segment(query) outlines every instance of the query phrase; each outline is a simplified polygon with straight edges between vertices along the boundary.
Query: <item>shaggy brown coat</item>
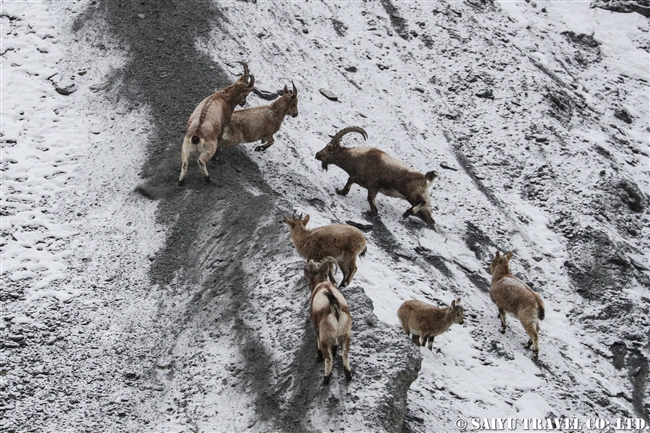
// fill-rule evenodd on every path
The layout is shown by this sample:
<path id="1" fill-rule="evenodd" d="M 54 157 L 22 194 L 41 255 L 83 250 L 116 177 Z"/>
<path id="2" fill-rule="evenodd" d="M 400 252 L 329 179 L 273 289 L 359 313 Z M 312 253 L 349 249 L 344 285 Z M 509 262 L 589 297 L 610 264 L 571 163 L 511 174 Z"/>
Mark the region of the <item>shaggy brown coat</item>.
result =
<path id="1" fill-rule="evenodd" d="M 182 165 L 178 185 L 182 185 L 187 174 L 189 156 L 198 151 L 200 155 L 197 161 L 205 180 L 210 182 L 210 176 L 207 170 L 206 164 L 215 153 L 222 135 L 224 126 L 229 123 L 234 109 L 238 105 L 243 106 L 246 102 L 246 97 L 253 89 L 255 80 L 253 75 L 248 74 L 248 68 L 245 63 L 241 62 L 244 66 L 244 74 L 234 83 L 218 91 L 204 99 L 195 109 L 188 121 L 188 128 L 182 146 Z"/>
<path id="2" fill-rule="evenodd" d="M 464 310 L 460 303 L 461 299 L 457 298 L 447 308 L 440 308 L 424 302 L 415 300 L 410 300 L 403 303 L 398 310 L 398 317 L 404 330 L 408 335 L 412 333 L 412 341 L 419 346 L 425 346 L 428 340 L 428 348 L 432 351 L 432 345 L 435 337 L 447 331 L 453 323 L 464 324 Z"/>
<path id="3" fill-rule="evenodd" d="M 318 348 L 317 356 L 319 360 L 324 358 L 325 362 L 324 383 L 329 383 L 332 372 L 333 358 L 336 354 L 337 347 L 341 347 L 341 355 L 346 378 L 350 381 L 352 374 L 349 358 L 352 319 L 347 302 L 335 285 L 326 280 L 336 266 L 336 261 L 331 257 L 327 257 L 318 265 L 311 259 L 303 270 L 312 294 L 310 306 L 310 318 L 316 332 Z"/>
<path id="4" fill-rule="evenodd" d="M 254 151 L 264 151 L 274 143 L 273 135 L 279 130 L 286 115 L 289 115 L 295 118 L 298 114 L 298 108 L 297 89 L 293 84 L 293 91 L 289 91 L 286 85 L 284 89 L 284 94 L 270 105 L 261 106 L 238 110 L 233 113 L 230 122 L 224 129 L 223 137 L 218 146 L 235 146 L 241 143 L 248 143 L 261 140 L 263 144 L 255 147 Z"/>
<path id="5" fill-rule="evenodd" d="M 512 251 L 502 256 L 498 250 L 490 265 L 490 271 L 492 275 L 490 290 L 490 298 L 498 308 L 498 316 L 501 321 L 500 333 L 506 333 L 506 313 L 518 318 L 530 338 L 524 347 L 529 348 L 532 344 L 534 358 L 538 358 L 539 346 L 539 332 L 540 328 L 539 321 L 545 318 L 545 307 L 542 298 L 521 280 L 511 274 L 509 266 L 509 262 L 513 255 Z"/>
<path id="6" fill-rule="evenodd" d="M 343 278 L 339 287 L 348 287 L 357 270 L 356 259 L 358 255 L 363 256 L 367 248 L 367 243 L 364 234 L 358 229 L 346 224 L 333 224 L 309 230 L 305 227 L 309 221 L 310 216 L 306 215 L 303 220 L 301 216 L 291 219 L 285 216 L 285 221 L 291 228 L 290 237 L 299 254 L 308 260 L 320 261 L 326 257 L 331 256 L 335 259 L 343 274 Z M 331 282 L 335 284 L 335 280 L 330 276 Z"/>
<path id="7" fill-rule="evenodd" d="M 376 215 L 378 211 L 375 202 L 375 198 L 378 193 L 407 200 L 412 206 L 403 213 L 402 217 L 406 218 L 412 215 L 421 219 L 437 232 L 437 225 L 433 219 L 431 211 L 430 188 L 432 182 L 437 176 L 437 172 L 433 171 L 423 174 L 376 148 L 368 147 L 347 148 L 340 146 L 340 140 L 346 133 L 357 132 L 367 139 L 367 133 L 361 127 L 348 127 L 338 132 L 324 148 L 316 154 L 316 159 L 322 162 L 322 168 L 327 170 L 329 164 L 336 165 L 348 173 L 349 178 L 343 189 L 336 189 L 337 193 L 344 196 L 348 194 L 352 185 L 357 184 L 368 190 L 367 199 L 370 205 L 372 215 Z"/>

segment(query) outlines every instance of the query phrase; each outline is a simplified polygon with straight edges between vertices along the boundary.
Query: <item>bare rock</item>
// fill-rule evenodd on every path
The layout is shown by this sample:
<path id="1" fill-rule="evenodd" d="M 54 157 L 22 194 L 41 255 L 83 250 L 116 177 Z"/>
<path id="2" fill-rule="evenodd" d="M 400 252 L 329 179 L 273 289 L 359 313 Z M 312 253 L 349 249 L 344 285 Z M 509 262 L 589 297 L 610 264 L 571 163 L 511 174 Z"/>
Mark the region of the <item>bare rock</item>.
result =
<path id="1" fill-rule="evenodd" d="M 444 161 L 440 163 L 440 165 L 442 168 L 454 171 L 458 171 L 458 168 L 452 166 L 446 162 L 445 163 Z"/>
<path id="2" fill-rule="evenodd" d="M 372 230 L 373 226 L 371 223 L 368 223 L 364 221 L 354 220 L 347 220 L 346 223 L 347 224 L 357 228 L 363 231 L 368 231 Z"/>
<path id="3" fill-rule="evenodd" d="M 332 101 L 338 101 L 338 97 L 331 92 L 323 88 L 322 88 L 318 90 L 320 91 L 319 92 L 328 99 Z"/>
<path id="4" fill-rule="evenodd" d="M 599 8 L 615 12 L 628 13 L 636 12 L 646 17 L 650 17 L 650 1 L 646 0 L 594 0 L 589 7 L 593 8 Z"/>

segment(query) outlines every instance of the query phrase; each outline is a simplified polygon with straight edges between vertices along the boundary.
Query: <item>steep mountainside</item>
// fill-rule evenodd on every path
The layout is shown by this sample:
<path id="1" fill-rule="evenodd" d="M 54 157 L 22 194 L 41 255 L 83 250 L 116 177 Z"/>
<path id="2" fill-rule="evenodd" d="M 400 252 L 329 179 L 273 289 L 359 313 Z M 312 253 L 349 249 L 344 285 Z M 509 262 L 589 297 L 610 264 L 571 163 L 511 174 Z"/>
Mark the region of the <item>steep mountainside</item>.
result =
<path id="1" fill-rule="evenodd" d="M 3 372 L 4 426 L 8 431 L 39 430 L 244 431 L 455 431 L 457 418 L 636 417 L 649 421 L 650 285 L 648 203 L 648 19 L 638 14 L 619 14 L 576 2 L 390 2 L 277 2 L 108 2 L 37 6 L 38 15 L 19 5 L 2 13 L 10 50 L 3 50 L 3 64 L 25 64 L 4 72 L 25 87 L 38 85 L 25 99 L 36 108 L 25 116 L 42 130 L 13 128 L 3 119 L 3 171 L 11 188 L 2 185 L 10 228 L 3 228 L 3 257 L 12 257 L 5 271 Z M 311 214 L 310 227 L 353 220 L 367 225 L 368 250 L 350 287 L 344 289 L 354 319 L 351 361 L 355 376 L 347 385 L 338 360 L 330 387 L 321 387 L 322 364 L 317 364 L 315 335 L 307 316 L 309 292 L 283 216 L 293 212 Z M 292 80 L 298 88 L 299 116 L 286 119 L 271 148 L 255 153 L 253 143 L 226 150 L 209 167 L 213 182 L 205 185 L 195 164 L 191 164 L 185 187 L 177 187 L 181 143 L 189 114 L 201 99 L 240 74 L 239 59 L 247 62 L 256 78 L 257 94 L 270 99 Z M 334 165 L 324 172 L 314 154 L 345 126 L 362 126 L 370 135 L 366 143 L 352 133 L 343 139 L 343 146 L 375 146 L 422 172 L 439 172 L 430 191 L 439 234 L 413 218 L 402 220 L 406 201 L 378 195 L 379 217 L 369 217 L 365 190 L 355 185 L 346 198 L 336 194 L 348 176 Z M 22 178 L 48 186 L 50 171 L 33 180 L 21 163 L 35 155 L 55 167 L 60 159 L 40 151 L 43 141 L 69 142 L 78 150 L 62 187 L 52 193 L 62 208 L 48 215 L 51 232 L 65 222 L 77 231 L 44 249 L 67 254 L 49 259 L 56 276 L 36 265 L 22 270 L 31 250 L 28 219 L 32 212 Z M 523 346 L 528 337 L 513 317 L 504 336 L 489 294 L 489 263 L 496 250 L 513 251 L 512 270 L 546 300 L 546 318 L 541 324 L 539 361 Z M 410 298 L 445 306 L 459 296 L 465 308 L 466 320 L 435 339 L 434 350 L 417 349 L 398 326 L 397 307 Z M 46 128 L 53 108 L 64 113 L 63 135 L 49 139 Z M 63 96 L 30 61 L 59 72 L 58 89 L 75 84 L 75 92 Z M 42 36 L 39 53 L 24 54 L 30 31 Z M 14 102 L 2 114 L 19 120 L 24 103 Z M 59 104 L 40 111 L 42 94 Z M 266 104 L 265 98 L 250 94 L 247 106 Z M 46 23 L 56 17 L 64 24 L 54 32 Z"/>

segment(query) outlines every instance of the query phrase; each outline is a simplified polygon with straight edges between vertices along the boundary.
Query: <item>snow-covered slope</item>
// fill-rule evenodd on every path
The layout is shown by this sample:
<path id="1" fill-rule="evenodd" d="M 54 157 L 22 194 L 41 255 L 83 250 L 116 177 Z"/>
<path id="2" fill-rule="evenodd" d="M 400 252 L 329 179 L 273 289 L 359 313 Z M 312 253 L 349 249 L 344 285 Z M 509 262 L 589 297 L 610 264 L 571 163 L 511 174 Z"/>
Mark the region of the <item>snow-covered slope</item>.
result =
<path id="1" fill-rule="evenodd" d="M 354 430 L 452 431 L 458 418 L 481 417 L 634 417 L 648 418 L 650 278 L 648 256 L 648 19 L 591 8 L 585 2 L 380 2 L 239 2 L 195 5 L 200 17 L 180 6 L 133 5 L 119 13 L 106 4 L 5 6 L 3 14 L 3 232 L 4 372 L 5 426 L 19 430 L 27 423 L 60 431 L 98 423 L 112 429 L 230 431 L 313 431 L 333 427 Z M 310 226 L 353 220 L 370 224 L 368 252 L 347 292 L 356 322 L 350 359 L 358 374 L 347 388 L 342 381 L 321 389 L 307 310 L 308 297 L 300 260 L 292 247 L 281 215 L 293 211 L 311 214 Z M 299 91 L 299 117 L 286 119 L 272 147 L 259 154 L 251 144 L 227 151 L 210 168 L 214 184 L 203 185 L 196 167 L 190 167 L 187 188 L 175 187 L 183 128 L 191 109 L 205 94 L 239 74 L 238 60 L 247 60 L 259 90 L 278 91 L 293 79 Z M 356 124 L 369 133 L 368 142 L 421 171 L 438 170 L 431 193 L 438 234 L 415 219 L 401 220 L 407 202 L 378 195 L 379 218 L 369 218 L 365 191 L 355 185 L 346 198 L 335 193 L 348 179 L 336 166 L 324 173 L 314 156 L 337 130 Z M 511 270 L 542 295 L 546 303 L 538 362 L 522 346 L 528 337 L 514 318 L 503 336 L 489 294 L 488 263 L 496 250 L 515 252 Z M 421 348 L 421 365 L 416 349 L 398 327 L 396 312 L 402 301 L 419 298 L 442 306 L 459 296 L 466 308 L 466 321 L 436 339 L 434 352 Z M 78 90 L 67 96 L 57 94 L 48 77 L 59 87 L 70 86 L 72 74 Z M 29 410 L 45 403 L 55 420 Z M 344 137 L 344 146 L 362 145 L 353 134 Z M 332 91 L 339 101 L 327 100 L 318 90 Z M 268 103 L 251 94 L 248 106 Z M 53 18 L 65 24 L 51 28 Z"/>

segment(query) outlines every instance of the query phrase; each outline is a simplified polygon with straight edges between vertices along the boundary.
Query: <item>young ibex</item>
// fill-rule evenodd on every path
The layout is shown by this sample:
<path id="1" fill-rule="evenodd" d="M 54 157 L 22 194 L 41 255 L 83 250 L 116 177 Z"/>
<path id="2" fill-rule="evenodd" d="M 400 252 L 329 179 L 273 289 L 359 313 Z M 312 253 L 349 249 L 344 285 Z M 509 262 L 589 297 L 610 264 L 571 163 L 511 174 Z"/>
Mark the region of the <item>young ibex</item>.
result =
<path id="1" fill-rule="evenodd" d="M 253 75 L 249 74 L 248 67 L 244 62 L 240 62 L 244 68 L 244 74 L 234 83 L 218 91 L 204 99 L 196 108 L 188 120 L 188 128 L 182 146 L 182 164 L 179 185 L 182 185 L 187 174 L 188 160 L 192 153 L 199 151 L 198 164 L 206 181 L 210 181 L 210 176 L 207 170 L 206 164 L 215 153 L 222 135 L 224 126 L 229 123 L 233 111 L 237 105 L 243 106 L 246 102 L 246 97 L 253 89 L 255 79 Z"/>
<path id="2" fill-rule="evenodd" d="M 365 237 L 359 229 L 346 224 L 333 224 L 309 230 L 306 226 L 311 216 L 306 215 L 303 220 L 302 215 L 297 218 L 290 218 L 285 216 L 285 221 L 291 228 L 290 236 L 295 247 L 299 254 L 308 260 L 319 261 L 331 255 L 336 260 L 344 276 L 339 287 L 347 287 L 350 283 L 357 270 L 356 263 L 357 255 L 364 256 L 367 246 Z M 332 283 L 336 283 L 333 277 L 329 277 Z"/>
<path id="3" fill-rule="evenodd" d="M 490 271 L 492 275 L 490 290 L 490 298 L 498 308 L 498 316 L 501 321 L 500 333 L 506 333 L 506 313 L 513 315 L 519 319 L 530 338 L 525 347 L 533 346 L 533 357 L 537 359 L 539 350 L 538 335 L 540 328 L 539 321 L 544 319 L 545 315 L 544 303 L 540 296 L 536 293 L 522 281 L 510 273 L 509 262 L 513 255 L 512 251 L 502 256 L 498 250 L 490 265 Z"/>
<path id="4" fill-rule="evenodd" d="M 404 330 L 408 335 L 412 333 L 412 341 L 418 346 L 425 346 L 428 340 L 428 348 L 432 350 L 434 338 L 448 330 L 453 323 L 464 324 L 464 309 L 460 304 L 461 298 L 456 298 L 448 308 L 439 308 L 425 302 L 414 300 L 410 300 L 403 303 L 398 310 L 398 317 Z"/>
<path id="5" fill-rule="evenodd" d="M 412 206 L 403 214 L 403 218 L 413 215 L 419 217 L 433 229 L 439 231 L 431 213 L 430 185 L 437 176 L 437 172 L 433 171 L 423 174 L 413 169 L 402 162 L 388 155 L 379 149 L 367 147 L 347 148 L 341 146 L 340 141 L 345 134 L 352 132 L 357 132 L 367 139 L 367 133 L 361 127 L 347 127 L 331 137 L 331 141 L 320 151 L 316 155 L 316 159 L 322 162 L 322 168 L 327 170 L 329 164 L 333 164 L 348 172 L 349 178 L 343 189 L 336 189 L 337 193 L 344 196 L 348 193 L 352 185 L 356 183 L 368 190 L 367 198 L 370 205 L 372 215 L 377 215 L 377 208 L 375 204 L 375 198 L 378 192 L 394 197 L 406 199 Z"/>
<path id="6" fill-rule="evenodd" d="M 347 302 L 335 285 L 327 281 L 328 277 L 332 275 L 336 266 L 336 261 L 331 257 L 325 257 L 318 266 L 314 261 L 310 260 L 304 269 L 304 273 L 307 279 L 311 293 L 310 315 L 313 326 L 316 331 L 318 348 L 318 360 L 325 358 L 325 372 L 323 382 L 325 384 L 329 383 L 332 371 L 333 358 L 336 354 L 337 347 L 341 348 L 342 359 L 346 377 L 349 381 L 352 376 L 349 360 L 349 353 L 352 319 Z"/>
<path id="7" fill-rule="evenodd" d="M 284 94 L 270 105 L 261 106 L 238 110 L 234 112 L 229 124 L 224 129 L 224 133 L 218 147 L 227 146 L 235 146 L 241 143 L 248 143 L 261 140 L 263 144 L 255 147 L 254 151 L 264 151 L 274 143 L 273 135 L 279 130 L 285 116 L 289 115 L 295 118 L 298 114 L 298 103 L 296 86 L 292 81 L 293 90 L 289 91 L 286 85 L 284 88 Z"/>

